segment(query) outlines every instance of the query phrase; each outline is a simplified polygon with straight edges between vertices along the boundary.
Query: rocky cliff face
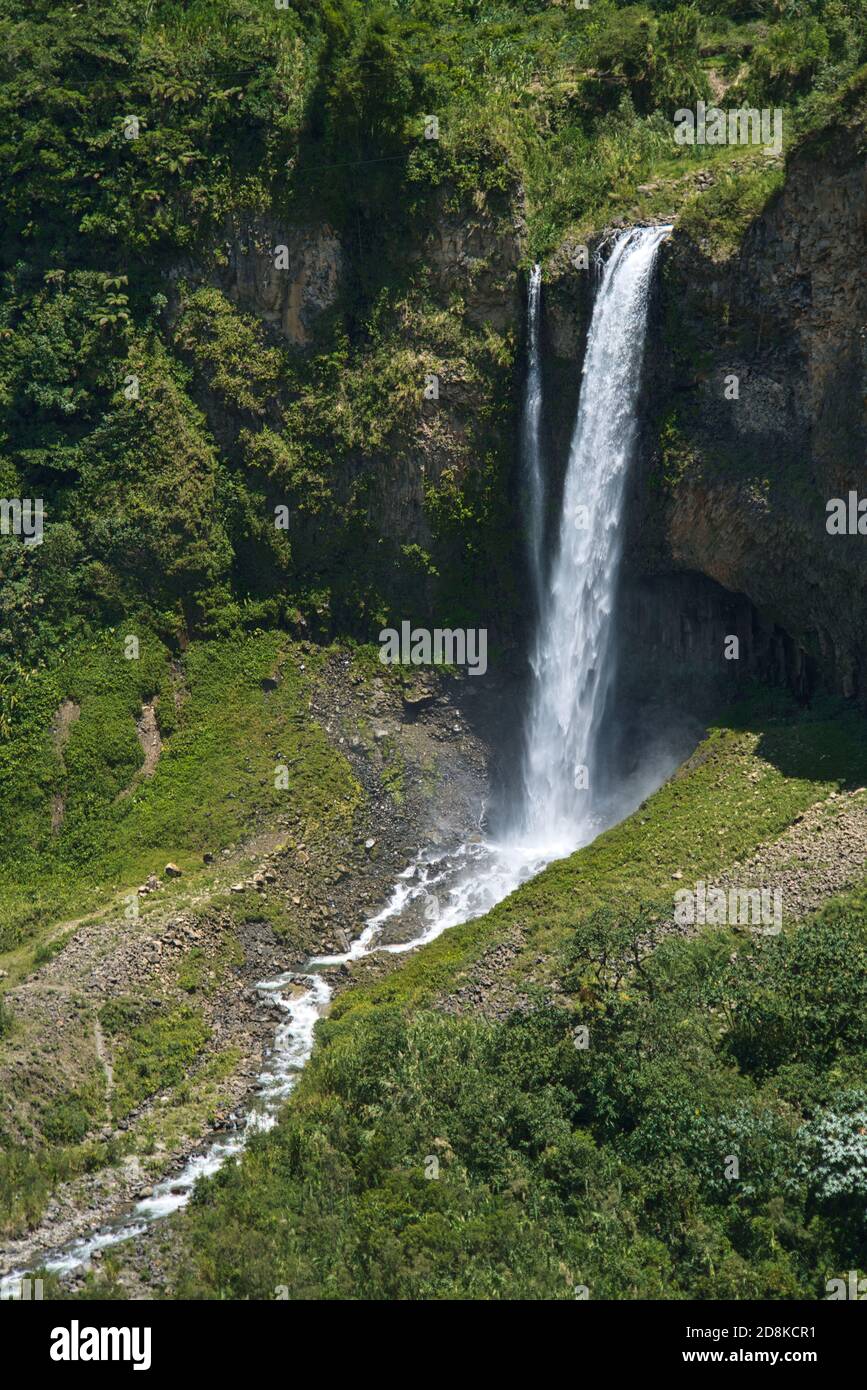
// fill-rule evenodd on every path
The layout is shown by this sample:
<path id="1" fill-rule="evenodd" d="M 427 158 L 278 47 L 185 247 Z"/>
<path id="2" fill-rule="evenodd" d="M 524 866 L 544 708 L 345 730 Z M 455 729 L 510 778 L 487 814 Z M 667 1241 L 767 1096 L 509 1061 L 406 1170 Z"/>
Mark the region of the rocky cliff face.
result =
<path id="1" fill-rule="evenodd" d="M 417 622 L 487 625 L 505 647 L 520 647 L 514 619 L 521 540 L 512 484 L 518 398 L 516 360 L 524 309 L 520 265 L 525 234 L 520 186 L 467 190 L 443 183 L 375 218 L 335 203 L 332 218 L 293 222 L 274 209 L 239 213 L 228 219 L 205 256 L 191 257 L 174 269 L 169 314 L 178 341 L 195 371 L 191 390 L 222 453 L 240 469 L 264 469 L 270 509 L 287 488 L 314 493 L 302 533 L 289 531 L 294 558 L 314 596 L 316 630 L 327 630 L 334 588 L 335 627 L 361 619 L 359 635 L 367 636 L 367 612 L 401 605 Z M 210 293 L 198 315 L 178 329 L 181 315 L 199 289 Z M 271 557 L 263 551 L 251 559 L 267 574 Z M 258 430 L 271 431 L 256 453 Z"/>
<path id="2" fill-rule="evenodd" d="M 243 221 L 233 221 L 226 227 L 225 254 L 220 281 L 226 295 L 245 310 L 252 311 L 293 346 L 306 347 L 311 343 L 317 323 L 324 312 L 335 304 L 340 290 L 344 261 L 342 246 L 337 233 L 327 224 L 311 227 L 285 227 L 269 217 L 252 216 Z"/>
<path id="3" fill-rule="evenodd" d="M 819 680 L 845 695 L 867 700 L 867 535 L 830 535 L 826 528 L 828 501 L 855 491 L 867 498 L 867 279 L 863 272 L 867 206 L 867 178 L 857 131 L 841 126 L 807 142 L 789 162 L 784 188 L 753 222 L 736 253 L 720 263 L 702 246 L 676 232 L 664 255 L 658 306 L 648 357 L 648 409 L 631 509 L 630 566 L 634 573 L 698 572 L 751 601 L 764 623 L 789 636 L 786 678 L 800 690 Z"/>

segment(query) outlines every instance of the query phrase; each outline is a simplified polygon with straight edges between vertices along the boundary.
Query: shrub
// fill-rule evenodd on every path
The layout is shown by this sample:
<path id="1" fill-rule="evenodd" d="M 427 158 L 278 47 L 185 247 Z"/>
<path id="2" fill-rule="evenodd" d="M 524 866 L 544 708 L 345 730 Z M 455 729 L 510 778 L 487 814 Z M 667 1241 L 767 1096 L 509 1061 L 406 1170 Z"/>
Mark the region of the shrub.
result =
<path id="1" fill-rule="evenodd" d="M 841 1094 L 833 1105 L 822 1111 L 797 1133 L 801 1154 L 799 1172 L 819 1201 L 853 1197 L 862 1208 L 867 1208 L 867 1089 L 852 1089 Z"/>

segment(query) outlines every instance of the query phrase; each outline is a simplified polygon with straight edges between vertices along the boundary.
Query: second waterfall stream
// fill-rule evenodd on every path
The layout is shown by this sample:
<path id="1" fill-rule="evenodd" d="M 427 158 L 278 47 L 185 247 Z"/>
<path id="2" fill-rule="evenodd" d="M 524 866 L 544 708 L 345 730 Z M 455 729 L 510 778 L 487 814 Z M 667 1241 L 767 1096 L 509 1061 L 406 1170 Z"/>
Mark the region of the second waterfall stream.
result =
<path id="1" fill-rule="evenodd" d="M 402 873 L 385 908 L 370 920 L 345 954 L 311 959 L 304 968 L 302 989 L 297 971 L 258 984 L 285 1014 L 242 1131 L 212 1144 L 123 1218 L 44 1257 L 43 1266 L 60 1274 L 87 1263 L 94 1252 L 142 1232 L 150 1222 L 185 1205 L 198 1178 L 212 1173 L 242 1150 L 247 1135 L 271 1127 L 313 1049 L 315 1023 L 330 1005 L 331 989 L 321 970 L 377 951 L 404 952 L 432 940 L 447 929 L 485 913 L 551 861 L 569 854 L 632 809 L 641 795 L 601 793 L 605 754 L 602 717 L 612 678 L 625 481 L 634 449 L 649 293 L 657 251 L 671 227 L 636 228 L 619 235 L 602 270 L 588 336 L 579 401 L 566 470 L 558 534 L 546 564 L 544 471 L 541 454 L 543 402 L 540 338 L 541 276 L 538 266 L 531 276 L 528 312 L 528 359 L 522 437 L 529 562 L 539 607 L 519 798 L 506 820 L 510 830 L 500 838 L 462 844 L 447 852 L 423 852 Z M 420 902 L 424 929 L 409 942 L 380 945 L 382 927 Z M 0 1282 L 6 1297 L 20 1271 Z"/>

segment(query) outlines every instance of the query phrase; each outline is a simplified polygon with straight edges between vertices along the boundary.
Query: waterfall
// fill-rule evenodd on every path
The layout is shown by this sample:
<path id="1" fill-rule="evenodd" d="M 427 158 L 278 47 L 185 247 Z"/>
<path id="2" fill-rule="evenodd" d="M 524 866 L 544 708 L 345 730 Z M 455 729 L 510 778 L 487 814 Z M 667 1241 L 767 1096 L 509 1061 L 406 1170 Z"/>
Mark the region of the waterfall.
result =
<path id="1" fill-rule="evenodd" d="M 539 334 L 541 283 L 541 265 L 535 264 L 531 271 L 528 289 L 527 330 L 527 370 L 522 425 L 521 451 L 526 502 L 526 539 L 530 572 L 534 588 L 537 605 L 541 604 L 544 569 L 545 492 L 540 441 L 540 425 L 542 405 L 542 382 Z"/>
<path id="2" fill-rule="evenodd" d="M 520 840 L 563 855 L 587 839 L 599 811 L 604 775 L 604 749 L 600 745 L 600 722 L 612 676 L 614 608 L 622 547 L 622 516 L 626 477 L 634 446 L 649 289 L 657 250 L 672 228 L 666 226 L 634 229 L 619 236 L 604 269 L 590 324 L 579 403 L 566 472 L 558 544 L 544 596 L 532 666 L 533 684 L 526 736 Z"/>
<path id="3" fill-rule="evenodd" d="M 239 1130 L 191 1157 L 180 1172 L 163 1180 L 148 1197 L 89 1234 L 41 1256 L 45 1267 L 60 1274 L 90 1263 L 92 1255 L 141 1233 L 153 1222 L 186 1205 L 199 1178 L 214 1172 L 241 1152 L 249 1136 L 271 1127 L 313 1050 L 315 1023 L 328 1009 L 333 989 L 320 971 L 364 957 L 374 951 L 405 952 L 434 939 L 444 931 L 486 913 L 552 860 L 571 852 L 642 799 L 632 786 L 604 806 L 599 795 L 604 750 L 600 745 L 600 722 L 611 678 L 615 594 L 620 557 L 624 482 L 633 449 L 649 287 L 657 249 L 670 227 L 636 229 L 620 236 L 606 265 L 591 321 L 578 410 L 567 467 L 558 546 L 547 582 L 543 581 L 544 484 L 539 443 L 542 402 L 538 333 L 541 273 L 533 268 L 528 307 L 528 371 L 523 423 L 523 455 L 529 501 L 528 534 L 531 567 L 538 580 L 539 626 L 533 661 L 534 682 L 526 733 L 523 797 L 513 836 L 498 842 L 475 835 L 452 850 L 424 849 L 400 876 L 389 900 L 344 954 L 309 959 L 303 972 L 291 971 L 258 983 L 260 993 L 285 1014 L 259 1079 L 259 1092 Z M 11 1297 L 23 1268 L 0 1279 L 0 1299 Z M 382 929 L 407 922 L 406 937 L 384 944 Z M 302 972 L 308 988 L 297 989 Z"/>

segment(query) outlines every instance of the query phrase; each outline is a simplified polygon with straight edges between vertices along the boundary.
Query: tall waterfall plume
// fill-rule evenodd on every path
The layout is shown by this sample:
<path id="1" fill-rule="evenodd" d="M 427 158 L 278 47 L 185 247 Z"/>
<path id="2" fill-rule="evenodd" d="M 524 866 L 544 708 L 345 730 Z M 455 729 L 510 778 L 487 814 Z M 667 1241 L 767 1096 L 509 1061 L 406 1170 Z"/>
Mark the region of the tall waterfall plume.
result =
<path id="1" fill-rule="evenodd" d="M 622 550 L 622 517 L 626 478 L 634 447 L 649 293 L 656 254 L 671 227 L 634 228 L 619 237 L 605 265 L 590 324 L 579 402 L 565 478 L 558 544 L 543 597 L 532 668 L 533 684 L 527 727 L 519 837 L 547 852 L 567 853 L 592 835 L 603 789 L 605 752 L 599 730 L 612 675 L 616 590 Z"/>

